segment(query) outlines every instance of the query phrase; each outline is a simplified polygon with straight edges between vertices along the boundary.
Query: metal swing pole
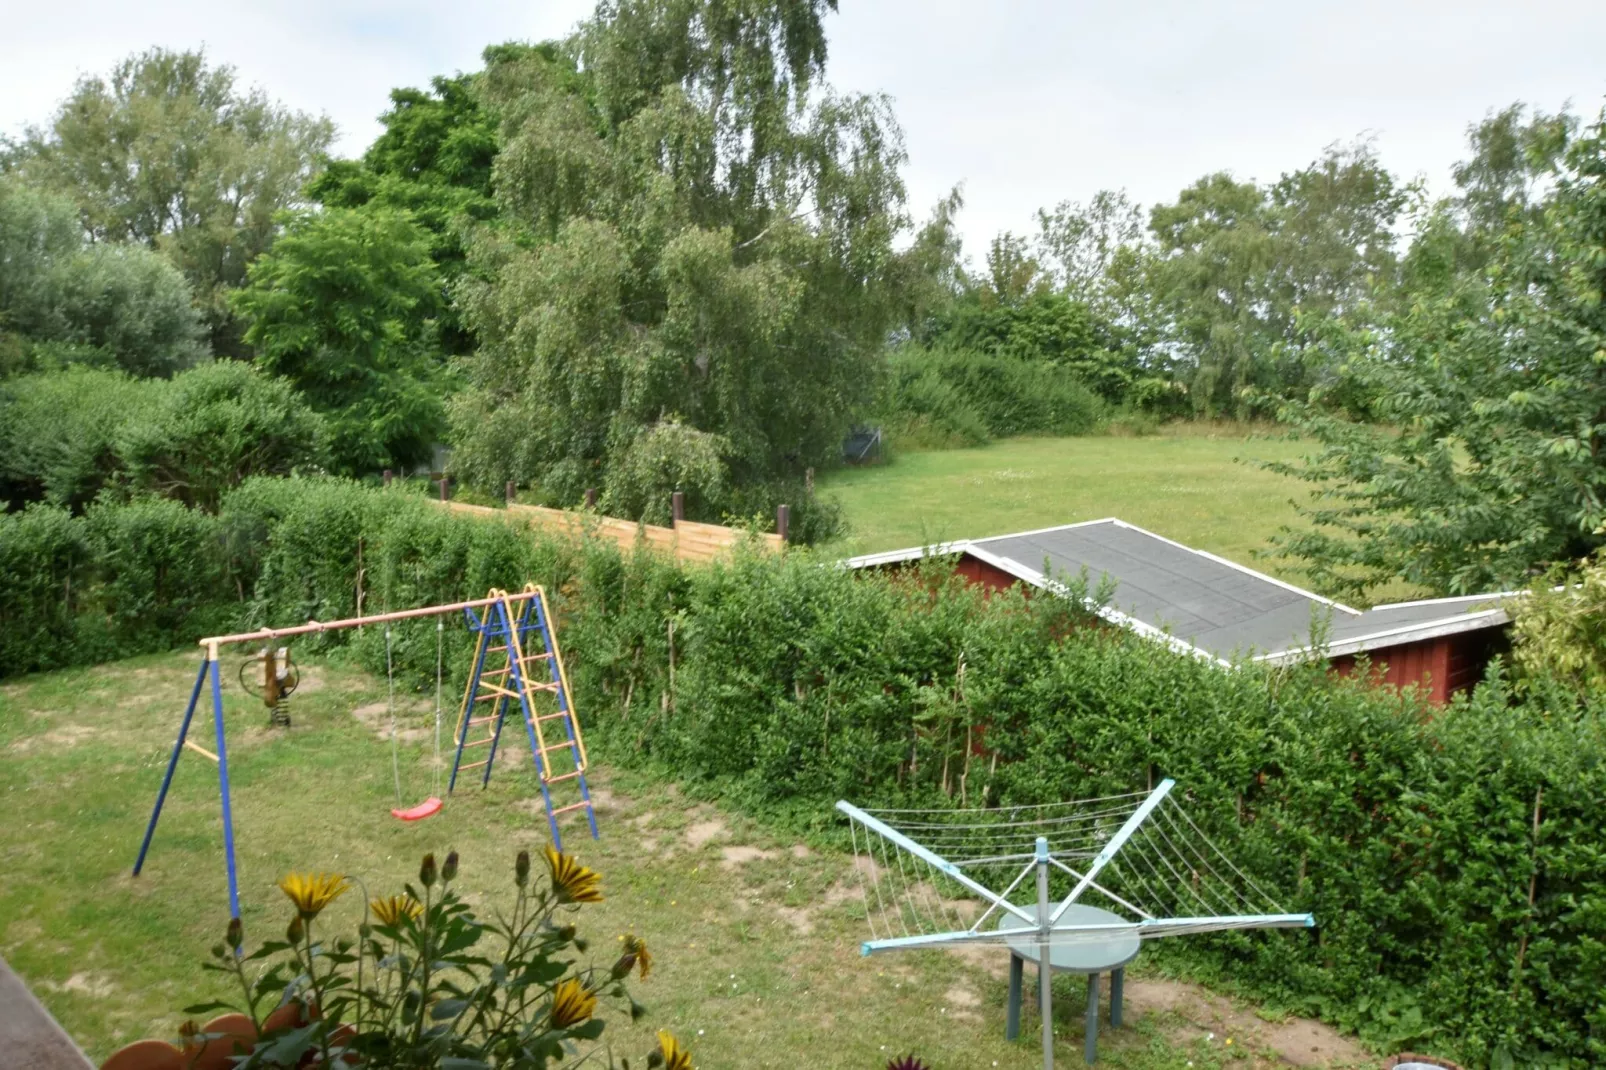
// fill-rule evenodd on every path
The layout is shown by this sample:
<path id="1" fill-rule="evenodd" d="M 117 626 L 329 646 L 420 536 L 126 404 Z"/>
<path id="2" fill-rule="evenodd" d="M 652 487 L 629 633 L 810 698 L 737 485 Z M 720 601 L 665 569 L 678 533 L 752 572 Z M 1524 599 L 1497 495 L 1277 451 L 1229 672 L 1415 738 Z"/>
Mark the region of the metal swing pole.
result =
<path id="1" fill-rule="evenodd" d="M 155 803 L 132 872 L 134 876 L 139 876 L 152 841 L 155 829 L 175 772 L 177 762 L 185 746 L 187 736 L 203 685 L 207 677 L 210 654 L 203 654 L 203 659 L 188 702 L 177 738 L 173 747 Z"/>
<path id="2" fill-rule="evenodd" d="M 1049 898 L 1049 851 L 1047 839 L 1039 836 L 1036 841 L 1037 888 L 1038 895 L 1037 914 L 1038 938 L 1038 976 L 1044 1070 L 1052 1070 L 1054 1063 L 1054 1050 L 1051 989 L 1052 975 L 1050 936 L 1053 924 L 1052 905 Z"/>
<path id="3" fill-rule="evenodd" d="M 240 918 L 237 875 L 232 819 L 231 796 L 226 753 L 225 732 L 221 687 L 216 644 L 209 647 L 209 659 L 211 663 L 211 684 L 216 742 L 230 909 L 231 918 Z"/>

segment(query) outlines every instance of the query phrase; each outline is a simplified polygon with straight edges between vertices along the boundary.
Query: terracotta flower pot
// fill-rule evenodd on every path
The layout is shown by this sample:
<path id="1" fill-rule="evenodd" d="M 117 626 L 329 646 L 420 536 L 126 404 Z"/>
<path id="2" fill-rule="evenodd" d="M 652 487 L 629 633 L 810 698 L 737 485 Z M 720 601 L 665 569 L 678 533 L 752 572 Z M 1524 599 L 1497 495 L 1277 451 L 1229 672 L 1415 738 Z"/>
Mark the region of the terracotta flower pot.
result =
<path id="1" fill-rule="evenodd" d="M 181 1049 L 163 1040 L 147 1039 L 128 1045 L 114 1053 L 102 1064 L 101 1070 L 229 1070 L 237 1056 L 248 1053 L 259 1036 L 250 1018 L 240 1012 L 217 1016 L 200 1027 L 201 1034 L 217 1034 L 203 1045 L 191 1042 Z M 270 1032 L 287 1026 L 304 1024 L 316 1016 L 316 1008 L 309 1013 L 303 1005 L 294 1003 L 279 1007 L 264 1019 L 264 1032 Z M 337 1029 L 332 1039 L 343 1040 L 355 1034 L 348 1025 Z"/>

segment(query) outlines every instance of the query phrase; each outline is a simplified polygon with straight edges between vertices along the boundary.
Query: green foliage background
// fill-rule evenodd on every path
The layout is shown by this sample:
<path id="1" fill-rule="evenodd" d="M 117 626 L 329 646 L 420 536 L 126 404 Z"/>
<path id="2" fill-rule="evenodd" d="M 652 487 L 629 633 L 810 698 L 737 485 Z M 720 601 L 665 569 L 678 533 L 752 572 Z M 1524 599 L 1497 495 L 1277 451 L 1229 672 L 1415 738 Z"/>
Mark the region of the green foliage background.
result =
<path id="1" fill-rule="evenodd" d="M 1178 779 L 1191 813 L 1291 909 L 1315 912 L 1315 933 L 1232 934 L 1160 944 L 1158 962 L 1358 1031 L 1388 1048 L 1430 1044 L 1480 1066 L 1592 1066 L 1605 1059 L 1606 845 L 1597 815 L 1606 786 L 1602 707 L 1539 679 L 1514 696 L 1497 670 L 1474 695 L 1443 709 L 1308 667 L 1222 671 L 1119 631 L 1089 626 L 1083 610 L 1051 598 L 980 594 L 938 566 L 899 577 L 848 574 L 803 554 L 739 556 L 732 564 L 686 570 L 650 553 L 540 539 L 514 524 L 454 516 L 399 488 L 383 491 L 337 480 L 256 479 L 228 495 L 217 519 L 158 502 L 93 509 L 83 520 L 41 505 L 0 520 L 0 665 L 8 674 L 42 664 L 38 651 L 55 651 L 56 664 L 194 640 L 203 624 L 270 624 L 353 614 L 360 589 L 367 610 L 442 602 L 533 579 L 557 596 L 572 679 L 593 751 L 615 762 L 647 766 L 776 823 L 833 837 L 832 804 L 1043 802 L 1142 789 L 1163 775 Z M 435 632 L 429 621 L 401 624 L 395 640 L 402 671 L 433 679 Z M 370 667 L 384 669 L 383 636 L 375 629 L 305 640 L 302 650 L 345 644 Z M 470 651 L 467 631 L 449 631 L 448 666 L 462 666 Z M 993 760 L 966 759 L 965 729 L 979 729 Z"/>

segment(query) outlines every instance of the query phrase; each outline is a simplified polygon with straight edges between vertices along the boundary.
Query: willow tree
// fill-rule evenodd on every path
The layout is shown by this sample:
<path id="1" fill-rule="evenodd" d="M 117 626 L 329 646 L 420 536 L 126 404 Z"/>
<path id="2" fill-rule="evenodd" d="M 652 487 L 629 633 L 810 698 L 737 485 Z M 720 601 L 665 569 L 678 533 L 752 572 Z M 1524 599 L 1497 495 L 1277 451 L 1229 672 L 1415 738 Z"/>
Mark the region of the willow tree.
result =
<path id="1" fill-rule="evenodd" d="M 835 94 L 822 85 L 827 50 L 821 18 L 835 0 L 627 0 L 602 6 L 560 50 L 493 55 L 479 87 L 502 122 L 493 182 L 502 217 L 470 242 L 471 281 L 460 287 L 460 306 L 482 345 L 466 362 L 471 386 L 454 401 L 455 467 L 473 481 L 495 486 L 508 479 L 538 484 L 549 499 L 573 503 L 589 485 L 602 489 L 604 507 L 619 515 L 663 515 L 671 489 L 685 490 L 690 508 L 705 516 L 766 509 L 785 485 L 831 454 L 868 391 L 897 301 L 895 235 L 905 224 L 901 137 L 884 98 Z"/>

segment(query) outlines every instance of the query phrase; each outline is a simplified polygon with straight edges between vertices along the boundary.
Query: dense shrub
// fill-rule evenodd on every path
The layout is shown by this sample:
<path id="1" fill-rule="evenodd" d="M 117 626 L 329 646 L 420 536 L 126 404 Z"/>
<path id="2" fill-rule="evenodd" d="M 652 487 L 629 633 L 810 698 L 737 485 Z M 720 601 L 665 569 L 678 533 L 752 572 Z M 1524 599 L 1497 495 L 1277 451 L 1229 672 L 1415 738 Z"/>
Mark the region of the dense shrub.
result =
<path id="1" fill-rule="evenodd" d="M 157 649 L 227 622 L 228 603 L 217 518 L 173 501 L 146 498 L 124 504 L 102 503 L 89 508 L 85 520 L 96 572 L 98 608 L 113 636 L 121 643 L 140 649 Z"/>
<path id="2" fill-rule="evenodd" d="M 86 532 L 65 510 L 39 503 L 18 513 L 0 514 L 0 676 L 68 664 L 85 659 L 76 644 L 77 602 L 84 588 L 90 552 Z"/>
<path id="3" fill-rule="evenodd" d="M 191 369 L 165 381 L 133 379 L 115 370 L 75 367 L 0 381 L 0 504 L 15 507 L 40 500 L 80 510 L 104 490 L 153 493 L 215 512 L 224 491 L 257 474 L 282 474 L 319 464 L 324 457 L 325 425 L 288 383 L 236 362 L 220 362 Z"/>
<path id="4" fill-rule="evenodd" d="M 219 519 L 229 575 L 213 608 L 259 624 L 291 621 L 450 600 L 536 580 L 557 597 L 571 676 L 593 754 L 669 772 L 695 791 L 792 827 L 835 836 L 834 799 L 870 805 L 1039 803 L 1143 789 L 1164 775 L 1176 778 L 1191 814 L 1291 910 L 1315 913 L 1315 933 L 1224 934 L 1161 943 L 1150 957 L 1294 1011 L 1319 1015 L 1390 1047 L 1433 1046 L 1477 1066 L 1594 1066 L 1606 1061 L 1606 958 L 1606 856 L 1597 801 L 1606 795 L 1606 705 L 1539 677 L 1513 697 L 1498 670 L 1475 693 L 1444 709 L 1314 667 L 1217 669 L 1121 631 L 1089 626 L 1081 608 L 1045 596 L 986 595 L 957 581 L 938 563 L 899 578 L 852 574 L 798 553 L 688 570 L 645 551 L 626 557 L 610 544 L 576 546 L 535 536 L 511 520 L 457 516 L 407 494 L 328 479 L 252 480 L 227 496 Z M 87 522 L 41 506 L 0 520 L 0 671 L 18 671 L 23 636 L 45 649 L 105 608 L 143 597 L 161 621 L 179 621 L 186 592 L 154 578 L 177 558 L 149 544 L 206 548 L 205 530 L 153 512 L 119 518 L 115 531 L 167 533 L 126 538 L 136 563 L 96 564 L 98 509 Z M 398 624 L 392 645 L 403 678 L 433 679 L 436 634 L 433 621 Z M 384 630 L 335 633 L 305 647 L 340 643 L 375 670 L 385 666 Z M 467 630 L 448 623 L 446 665 L 458 675 L 470 649 Z"/>
<path id="5" fill-rule="evenodd" d="M 965 350 L 930 350 L 906 344 L 891 355 L 882 404 L 883 419 L 900 440 L 928 445 L 977 445 L 991 437 L 1027 434 L 1071 435 L 1092 432 L 1104 417 L 1108 406 L 1069 369 L 1052 364 Z"/>
<path id="6" fill-rule="evenodd" d="M 202 366 L 174 378 L 143 418 L 126 422 L 119 432 L 118 451 L 132 486 L 215 511 L 225 491 L 255 474 L 284 474 L 324 459 L 325 425 L 285 379 L 271 377 L 244 363 L 225 361 Z"/>
<path id="7" fill-rule="evenodd" d="M 167 384 L 133 379 L 118 371 L 72 366 L 57 373 L 28 375 L 0 383 L 0 503 L 22 504 L 36 500 L 80 510 L 123 470 L 117 440 L 119 429 L 129 421 L 143 421 L 147 410 Z"/>

